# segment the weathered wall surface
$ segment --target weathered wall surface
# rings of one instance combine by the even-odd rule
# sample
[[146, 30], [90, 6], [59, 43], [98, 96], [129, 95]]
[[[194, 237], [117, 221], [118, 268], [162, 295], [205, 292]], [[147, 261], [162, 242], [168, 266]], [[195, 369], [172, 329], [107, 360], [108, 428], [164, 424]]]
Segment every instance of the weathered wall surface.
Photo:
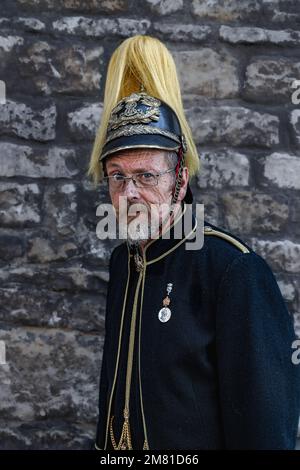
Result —
[[239, 235], [268, 260], [300, 330], [300, 105], [292, 104], [292, 82], [300, 77], [300, 13], [298, 1], [260, 0], [143, 0], [2, 0], [0, 23], [0, 79], [6, 82], [6, 103], [0, 105], [0, 281], [0, 339], [6, 343], [6, 364], [0, 366], [0, 449], [31, 448], [88, 448], [93, 440], [97, 414], [98, 386], [103, 340], [105, 303], [108, 275], [107, 268], [112, 242], [98, 240], [95, 233], [97, 221], [95, 211], [99, 202], [108, 200], [102, 188], [95, 191], [85, 175], [95, 133], [101, 116], [106, 67], [111, 53], [124, 38], [136, 34], [150, 34], [162, 39], [173, 53], [179, 70], [187, 116], [192, 127], [202, 163], [201, 175], [192, 185], [197, 201], [204, 203], [208, 220]]

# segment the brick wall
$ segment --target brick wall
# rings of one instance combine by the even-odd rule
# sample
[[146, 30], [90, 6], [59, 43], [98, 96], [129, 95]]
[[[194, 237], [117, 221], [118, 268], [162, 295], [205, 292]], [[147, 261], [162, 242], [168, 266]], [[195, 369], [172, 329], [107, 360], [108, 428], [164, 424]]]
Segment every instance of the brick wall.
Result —
[[98, 386], [103, 340], [105, 299], [108, 279], [107, 266], [113, 243], [98, 240], [95, 233], [97, 204], [108, 199], [103, 189], [95, 191], [85, 175], [94, 137], [101, 115], [106, 68], [111, 53], [123, 39], [135, 34], [149, 34], [162, 39], [173, 53], [179, 70], [186, 112], [197, 143], [202, 164], [201, 174], [192, 184], [196, 200], [205, 204], [206, 219], [240, 236], [269, 262], [277, 278], [297, 328], [300, 333], [300, 105], [292, 104], [293, 80], [300, 80], [300, 13], [298, 0], [213, 0], [209, 1], [165, 0], [2, 0], [0, 22], [0, 79], [6, 83], [6, 103], [0, 105], [0, 339], [6, 343], [6, 364], [0, 366], [0, 448], [88, 448], [94, 437], [97, 412]]

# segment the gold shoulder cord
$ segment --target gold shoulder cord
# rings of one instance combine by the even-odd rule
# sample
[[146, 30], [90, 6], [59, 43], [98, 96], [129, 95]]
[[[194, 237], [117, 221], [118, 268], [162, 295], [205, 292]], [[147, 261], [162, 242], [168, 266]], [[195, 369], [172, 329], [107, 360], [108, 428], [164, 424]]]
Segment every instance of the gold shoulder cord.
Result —
[[[122, 309], [120, 329], [119, 335], [118, 348], [117, 356], [114, 375], [113, 384], [111, 389], [108, 408], [106, 424], [105, 440], [104, 445], [104, 451], [107, 447], [107, 441], [109, 428], [111, 411], [112, 401], [115, 386], [118, 370], [121, 345], [122, 338], [123, 332], [123, 324], [126, 304], [128, 289], [130, 277], [130, 259], [132, 255], [130, 254], [128, 249], [128, 272], [125, 292]], [[128, 244], [127, 247], [128, 248]]]
[[204, 234], [207, 235], [214, 235], [224, 239], [225, 240], [231, 243], [244, 253], [250, 253], [250, 250], [244, 245], [233, 237], [227, 234], [220, 231], [216, 230], [209, 226], [204, 226]]
[[130, 393], [132, 372], [134, 347], [135, 333], [137, 310], [137, 304], [139, 292], [139, 288], [143, 277], [144, 269], [140, 272], [139, 276], [135, 294], [131, 320], [130, 331], [128, 354], [127, 370], [126, 375], [126, 383], [125, 400], [125, 404], [123, 414], [124, 420], [122, 428], [121, 436], [118, 445], [114, 436], [112, 424], [113, 422], [114, 416], [111, 417], [110, 422], [110, 434], [111, 440], [114, 450], [133, 450], [132, 444], [130, 427], [129, 418], [129, 407]]

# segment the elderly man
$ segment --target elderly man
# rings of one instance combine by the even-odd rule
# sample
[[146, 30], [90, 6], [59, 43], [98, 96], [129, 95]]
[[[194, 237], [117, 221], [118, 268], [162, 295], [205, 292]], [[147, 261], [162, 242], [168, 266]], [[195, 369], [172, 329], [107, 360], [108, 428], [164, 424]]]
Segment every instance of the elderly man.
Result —
[[[190, 205], [193, 199], [189, 183], [188, 169], [184, 163], [186, 145], [176, 113], [163, 101], [140, 91], [123, 98], [112, 111], [101, 158], [110, 196], [118, 218], [122, 215], [121, 196], [127, 199], [128, 210], [137, 203], [147, 211], [130, 215], [126, 222], [128, 239], [115, 248], [111, 256], [106, 318], [106, 332], [100, 382], [99, 418], [95, 445], [97, 449], [290, 449], [294, 447], [299, 413], [299, 367], [292, 363], [292, 346], [295, 336], [292, 322], [274, 277], [266, 262], [241, 240], [205, 221], [203, 246], [197, 250], [187, 250], [187, 242], [193, 239], [198, 222]], [[189, 212], [192, 219], [192, 230], [184, 231], [184, 219]], [[152, 205], [159, 208], [149, 222]], [[177, 225], [181, 226], [181, 237], [175, 236]], [[148, 119], [154, 112], [156, 119]]]
[[113, 53], [108, 65], [101, 122], [94, 144], [89, 170], [96, 183], [106, 180], [124, 241], [113, 250], [110, 261], [105, 325], [106, 329], [100, 380], [99, 414], [95, 445], [96, 449], [114, 450], [127, 449], [292, 449], [295, 445], [300, 405], [300, 367], [293, 359], [295, 334], [292, 321], [273, 274], [265, 261], [240, 239], [194, 213], [190, 181], [199, 171], [199, 156], [183, 107], [175, 63], [168, 49], [158, 39], [145, 35], [137, 35], [124, 40]]

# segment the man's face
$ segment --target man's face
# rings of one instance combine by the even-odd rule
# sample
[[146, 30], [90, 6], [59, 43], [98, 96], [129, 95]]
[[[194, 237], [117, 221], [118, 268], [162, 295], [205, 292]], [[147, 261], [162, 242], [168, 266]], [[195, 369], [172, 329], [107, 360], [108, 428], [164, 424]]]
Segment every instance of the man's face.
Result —
[[[159, 223], [168, 213], [167, 207], [171, 204], [172, 192], [175, 180], [174, 178], [175, 172], [170, 172], [158, 177], [157, 185], [141, 188], [136, 186], [132, 180], [124, 182], [122, 187], [117, 189], [110, 185], [109, 190], [112, 203], [116, 212], [117, 219], [125, 220], [127, 235], [128, 239], [138, 241], [147, 240], [156, 233], [159, 227]], [[120, 174], [126, 176], [130, 176], [139, 173], [151, 172], [153, 174], [157, 174], [173, 168], [170, 166], [163, 150], [155, 149], [144, 149], [125, 150], [114, 154], [107, 158], [106, 165], [107, 175], [111, 176], [115, 174]], [[128, 212], [133, 204], [141, 204], [142, 211], [133, 215], [128, 215]], [[127, 197], [127, 213], [124, 215], [124, 204], [121, 203], [120, 197]]]

